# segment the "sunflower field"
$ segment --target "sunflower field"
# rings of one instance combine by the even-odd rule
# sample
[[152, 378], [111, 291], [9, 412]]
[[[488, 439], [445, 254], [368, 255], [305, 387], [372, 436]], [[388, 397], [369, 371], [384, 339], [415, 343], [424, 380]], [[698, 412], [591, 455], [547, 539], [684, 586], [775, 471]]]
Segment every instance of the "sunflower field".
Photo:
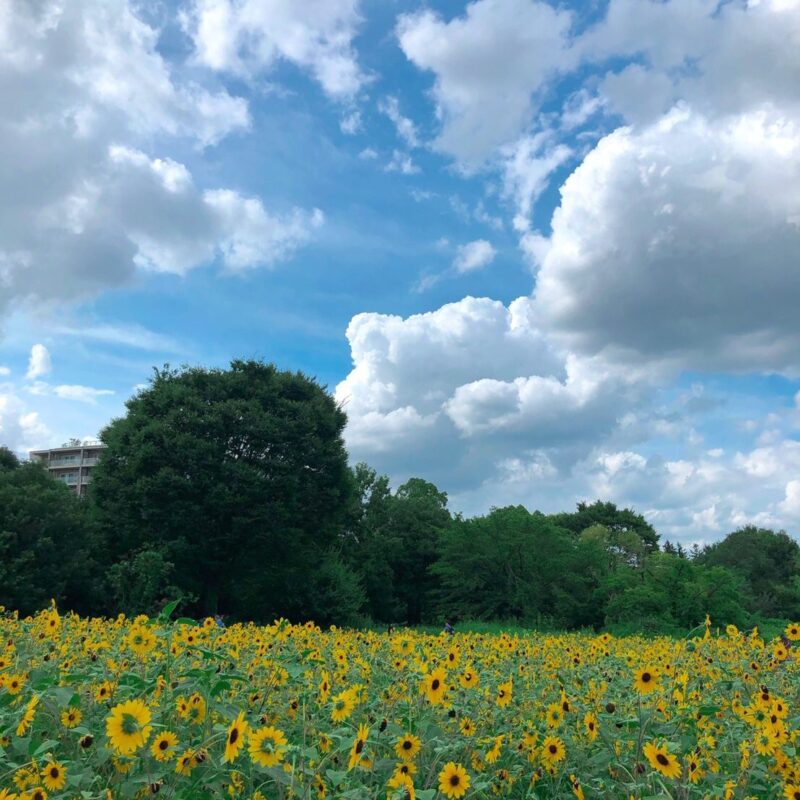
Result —
[[0, 799], [39, 800], [50, 798], [190, 798], [303, 799], [566, 798], [800, 798], [798, 666], [791, 642], [800, 639], [800, 626], [790, 625], [784, 642], [765, 643], [756, 632], [713, 631], [709, 623], [687, 639], [614, 638], [608, 634], [521, 635], [381, 633], [289, 624], [216, 626], [214, 620], [86, 619], [50, 608], [31, 618], [4, 613], [0, 625]]

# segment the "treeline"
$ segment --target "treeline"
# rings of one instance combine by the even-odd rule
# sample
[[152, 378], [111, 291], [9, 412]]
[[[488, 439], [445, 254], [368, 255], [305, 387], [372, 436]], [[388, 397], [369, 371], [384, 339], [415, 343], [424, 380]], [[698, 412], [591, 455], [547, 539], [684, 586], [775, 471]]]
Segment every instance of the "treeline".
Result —
[[701, 550], [660, 543], [659, 535], [641, 515], [605, 502], [578, 505], [576, 511], [548, 515], [519, 506], [496, 509], [473, 519], [450, 513], [445, 492], [417, 477], [392, 490], [388, 479], [362, 463], [350, 469], [342, 437], [346, 417], [327, 392], [310, 378], [255, 361], [234, 361], [229, 369], [157, 369], [149, 386], [128, 401], [126, 416], [113, 421], [100, 435], [107, 448], [93, 474], [89, 497], [82, 501], [38, 464], [20, 462], [11, 452], [0, 448], [0, 604], [30, 614], [51, 600], [85, 614], [152, 613], [177, 596], [187, 614], [221, 613], [236, 619], [268, 621], [278, 617], [341, 624], [440, 624], [446, 619], [512, 620], [554, 628], [609, 627], [668, 632], [695, 627], [710, 613], [716, 624], [747, 626], [769, 618], [800, 618], [800, 547], [785, 533], [748, 526]]

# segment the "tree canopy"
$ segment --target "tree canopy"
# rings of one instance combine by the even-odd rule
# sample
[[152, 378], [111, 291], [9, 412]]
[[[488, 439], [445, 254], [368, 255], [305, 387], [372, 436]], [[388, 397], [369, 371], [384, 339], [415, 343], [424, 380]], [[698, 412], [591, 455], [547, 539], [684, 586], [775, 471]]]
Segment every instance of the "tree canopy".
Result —
[[195, 598], [197, 608], [207, 614], [221, 609], [260, 620], [300, 615], [313, 604], [319, 611], [320, 593], [338, 597], [335, 547], [350, 503], [352, 485], [342, 433], [347, 418], [324, 388], [300, 373], [285, 372], [263, 362], [236, 360], [226, 369], [157, 369], [150, 385], [127, 401], [127, 413], [103, 430], [100, 437], [107, 447], [94, 473], [91, 497], [112, 558], [134, 573], [143, 566], [142, 553], [149, 554], [145, 564], [160, 570], [162, 585], [152, 587], [157, 594], [174, 585]]

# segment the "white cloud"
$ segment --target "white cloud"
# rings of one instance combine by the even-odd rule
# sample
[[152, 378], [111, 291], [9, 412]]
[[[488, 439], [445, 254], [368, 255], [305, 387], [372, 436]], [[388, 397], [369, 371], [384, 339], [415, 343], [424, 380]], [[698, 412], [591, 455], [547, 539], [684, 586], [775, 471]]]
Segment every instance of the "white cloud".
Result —
[[356, 110], [344, 115], [340, 121], [340, 130], [347, 135], [354, 135], [360, 131], [361, 131], [363, 126], [361, 113]]
[[237, 271], [265, 264], [270, 265], [280, 259], [285, 258], [310, 238], [312, 231], [322, 225], [325, 216], [318, 208], [310, 212], [295, 208], [290, 214], [279, 217], [268, 214], [258, 198], [246, 198], [230, 190], [215, 190], [204, 193], [204, 202], [217, 213], [221, 224], [222, 237], [219, 245], [224, 263], [230, 270]]
[[212, 69], [250, 77], [269, 70], [281, 59], [311, 73], [330, 97], [338, 99], [352, 99], [367, 79], [359, 66], [352, 43], [360, 23], [359, 0], [304, 0], [300, 2], [264, 2], [260, 0], [193, 0], [183, 15], [184, 30], [192, 37], [197, 61]]
[[0, 377], [4, 377], [10, 375], [11, 372], [10, 368], [4, 366], [0, 366]]
[[558, 332], [569, 347], [583, 353], [608, 352], [621, 359], [662, 358], [692, 369], [735, 369], [800, 371], [800, 323], [795, 309], [800, 286], [796, 255], [800, 248], [800, 124], [776, 109], [766, 108], [712, 121], [687, 108], [677, 108], [656, 123], [640, 129], [622, 128], [604, 138], [563, 185], [561, 205], [553, 215], [551, 237], [534, 242], [539, 269], [535, 293], [535, 307], [550, 329]]
[[27, 380], [33, 380], [48, 375], [51, 370], [51, 358], [48, 350], [43, 344], [37, 343], [32, 346], [30, 354], [26, 376]]
[[421, 170], [413, 161], [410, 155], [401, 151], [395, 149], [392, 154], [392, 158], [383, 169], [387, 172], [398, 172], [404, 175], [409, 175], [418, 174]]
[[397, 134], [405, 143], [408, 147], [413, 148], [418, 147], [420, 143], [416, 127], [412, 120], [402, 115], [399, 108], [399, 102], [397, 98], [393, 96], [389, 96], [378, 102], [378, 110], [383, 114], [388, 117], [395, 127]]
[[494, 260], [497, 251], [489, 241], [482, 239], [478, 239], [459, 246], [452, 265], [457, 273], [462, 274], [479, 270], [487, 266]]
[[27, 456], [27, 451], [38, 447], [43, 441], [47, 441], [51, 436], [50, 432], [37, 413], [28, 409], [9, 385], [0, 384], [0, 444], [7, 447], [18, 454]]
[[575, 63], [567, 38], [572, 20], [570, 13], [536, 0], [478, 0], [469, 4], [463, 16], [446, 21], [433, 11], [427, 10], [400, 16], [397, 29], [400, 45], [408, 59], [421, 69], [433, 71], [435, 78], [433, 94], [443, 126], [435, 146], [469, 165], [484, 160], [495, 147], [515, 140], [529, 122], [549, 78]]
[[[243, 265], [242, 249], [230, 245], [238, 239], [222, 209], [195, 184], [187, 167], [173, 159], [144, 152], [156, 142], [163, 147], [171, 137], [181, 137], [200, 147], [217, 142], [228, 133], [250, 125], [246, 101], [180, 78], [157, 50], [159, 31], [141, 19], [127, 0], [76, 0], [67, 4], [44, 0], [40, 3], [16, 3], [0, 16], [0, 91], [6, 111], [0, 124], [0, 314], [11, 304], [59, 304], [126, 283], [138, 267], [181, 273], [223, 254], [235, 269]], [[264, 247], [248, 249], [254, 263], [273, 263], [301, 240], [299, 215], [275, 216], [262, 209], [260, 223], [267, 239]], [[240, 197], [240, 203], [251, 210], [258, 199]], [[241, 223], [252, 227], [254, 211]]]

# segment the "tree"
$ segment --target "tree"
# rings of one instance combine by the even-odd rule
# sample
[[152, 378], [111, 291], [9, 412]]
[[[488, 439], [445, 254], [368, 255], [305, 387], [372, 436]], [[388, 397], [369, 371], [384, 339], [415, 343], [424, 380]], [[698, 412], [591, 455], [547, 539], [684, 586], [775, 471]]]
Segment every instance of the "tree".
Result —
[[329, 394], [313, 380], [259, 361], [234, 360], [228, 369], [181, 368], [156, 370], [149, 386], [126, 402], [127, 415], [115, 420], [100, 433], [107, 447], [94, 472], [90, 497], [99, 517], [113, 561], [135, 563], [138, 552], [157, 551], [170, 571], [161, 578], [197, 599], [196, 610], [206, 614], [222, 611], [247, 619], [269, 620], [282, 615], [295, 619], [307, 617], [318, 581], [328, 586], [340, 573], [336, 551], [353, 491], [342, 436], [346, 416]]
[[749, 596], [752, 610], [766, 616], [795, 618], [800, 615], [800, 592], [797, 587], [800, 576], [800, 546], [783, 531], [779, 532], [753, 526], [746, 526], [731, 533], [721, 541], [706, 547], [694, 559], [707, 567], [718, 566], [727, 567], [743, 577], [745, 581], [745, 590]]
[[65, 484], [52, 478], [43, 465], [36, 463], [21, 463], [4, 447], [0, 453], [0, 604], [27, 614], [47, 606], [52, 598], [61, 605], [84, 611], [92, 611], [98, 606], [94, 591], [94, 579], [98, 571], [92, 559], [97, 550], [91, 535], [91, 526], [86, 513], [86, 507]]
[[581, 533], [588, 528], [595, 525], [601, 525], [609, 531], [612, 536], [634, 533], [641, 539], [645, 553], [657, 552], [659, 535], [643, 516], [630, 509], [618, 509], [614, 503], [598, 501], [590, 504], [584, 502], [578, 503], [576, 512], [555, 514], [553, 518], [557, 525], [572, 531], [576, 535]]

